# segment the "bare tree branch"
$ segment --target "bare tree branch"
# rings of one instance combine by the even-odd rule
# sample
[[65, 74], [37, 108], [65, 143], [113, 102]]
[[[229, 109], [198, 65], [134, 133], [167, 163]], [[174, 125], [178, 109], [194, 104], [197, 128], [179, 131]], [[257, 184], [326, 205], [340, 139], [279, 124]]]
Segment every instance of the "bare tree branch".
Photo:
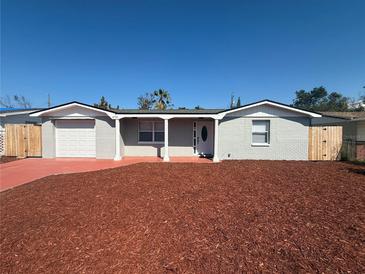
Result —
[[10, 96], [8, 95], [5, 96], [0, 98], [0, 106], [7, 108], [14, 108], [14, 104], [13, 104]]
[[24, 96], [14, 95], [14, 100], [20, 107], [25, 108], [31, 108], [31, 104]]

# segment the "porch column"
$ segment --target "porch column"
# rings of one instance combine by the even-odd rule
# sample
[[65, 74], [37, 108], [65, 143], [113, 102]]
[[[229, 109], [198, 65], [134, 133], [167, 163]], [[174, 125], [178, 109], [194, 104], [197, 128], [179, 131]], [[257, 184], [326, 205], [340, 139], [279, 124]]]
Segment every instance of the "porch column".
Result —
[[219, 135], [219, 130], [218, 128], [219, 124], [219, 120], [217, 119], [215, 119], [214, 128], [214, 153], [213, 162], [219, 162], [219, 153], [218, 149]]
[[165, 118], [164, 121], [164, 155], [163, 160], [164, 162], [168, 162], [169, 160], [168, 142], [168, 118]]
[[120, 160], [122, 159], [120, 151], [120, 119], [115, 119], [115, 153], [114, 160]]

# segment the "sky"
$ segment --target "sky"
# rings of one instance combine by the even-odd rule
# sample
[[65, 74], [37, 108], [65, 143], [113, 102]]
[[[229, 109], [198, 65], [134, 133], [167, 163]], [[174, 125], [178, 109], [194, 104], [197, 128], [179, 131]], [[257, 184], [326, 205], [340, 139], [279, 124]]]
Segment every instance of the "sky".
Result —
[[175, 107], [194, 107], [198, 105], [207, 108], [228, 108], [231, 94], [240, 96], [243, 104], [263, 99], [270, 99], [291, 104], [296, 90], [308, 90], [323, 85], [330, 91], [337, 91], [349, 97], [358, 97], [365, 87], [365, 1], [310, 0], [214, 1], [188, 1], [166, 0], [134, 1], [24, 0], [1, 0], [1, 96], [17, 94], [23, 95], [31, 101], [33, 107], [47, 107], [47, 93], [51, 96], [52, 106], [75, 100], [90, 104], [96, 103], [103, 94], [113, 106], [118, 105], [123, 108], [137, 108], [137, 96], [161, 88], [170, 92]]

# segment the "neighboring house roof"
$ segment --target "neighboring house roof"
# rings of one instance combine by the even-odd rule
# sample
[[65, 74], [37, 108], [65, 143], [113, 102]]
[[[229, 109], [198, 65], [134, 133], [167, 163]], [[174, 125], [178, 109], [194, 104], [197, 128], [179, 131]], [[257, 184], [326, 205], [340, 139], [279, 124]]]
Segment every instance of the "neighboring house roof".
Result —
[[351, 120], [354, 119], [365, 118], [365, 111], [360, 111], [362, 112], [321, 112], [324, 116], [328, 116], [331, 117], [347, 119]]
[[189, 117], [202, 115], [200, 117], [212, 117], [220, 119], [224, 117], [227, 114], [263, 105], [268, 105], [288, 110], [302, 114], [312, 117], [321, 117], [322, 115], [318, 113], [294, 107], [284, 104], [266, 99], [264, 100], [241, 106], [236, 108], [228, 109], [178, 109], [156, 110], [123, 109], [110, 109], [106, 110], [93, 106], [82, 103], [76, 101], [37, 111], [30, 114], [30, 115], [35, 117], [51, 113], [51, 112], [67, 108], [74, 106], [80, 106], [107, 114], [108, 116], [117, 118], [117, 115], [125, 117], [134, 117], [132, 116], [148, 117], [151, 115], [169, 116], [174, 115], [181, 117], [189, 116]]
[[0, 110], [0, 117], [12, 116], [13, 115], [25, 114], [32, 113], [32, 112], [42, 110], [39, 108], [29, 108], [27, 109], [10, 109]]

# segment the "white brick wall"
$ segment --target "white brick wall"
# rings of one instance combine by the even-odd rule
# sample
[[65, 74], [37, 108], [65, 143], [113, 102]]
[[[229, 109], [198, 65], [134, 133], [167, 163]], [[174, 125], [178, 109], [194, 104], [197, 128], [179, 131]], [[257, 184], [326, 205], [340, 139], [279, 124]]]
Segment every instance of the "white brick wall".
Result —
[[[258, 159], [281, 160], [308, 160], [308, 138], [309, 118], [303, 117], [265, 117], [255, 118], [242, 116], [244, 117], [226, 117], [220, 122], [219, 129], [219, 153], [220, 159]], [[251, 143], [252, 135], [252, 120], [263, 118], [270, 121], [270, 145], [266, 147], [253, 146]]]

